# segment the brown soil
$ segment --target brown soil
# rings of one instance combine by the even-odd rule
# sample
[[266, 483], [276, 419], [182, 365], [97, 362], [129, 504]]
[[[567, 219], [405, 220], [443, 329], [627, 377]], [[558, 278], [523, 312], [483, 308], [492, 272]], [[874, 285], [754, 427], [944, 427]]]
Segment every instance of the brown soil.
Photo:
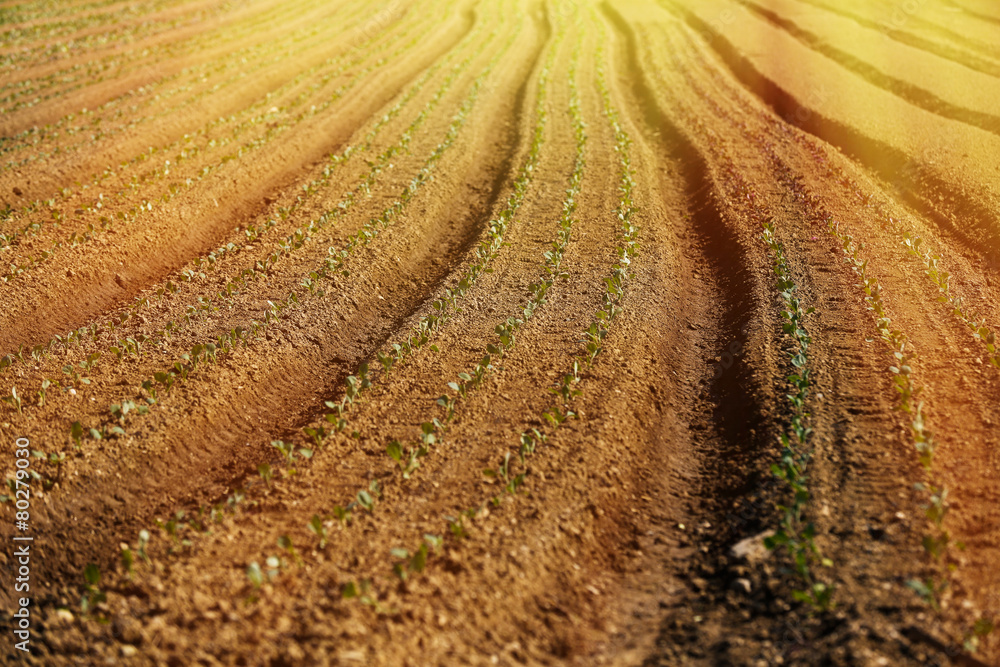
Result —
[[[985, 0], [842, 3], [814, 0], [585, 1], [213, 2], [190, 2], [0, 2], [14, 46], [0, 50], [0, 215], [0, 446], [8, 479], [16, 477], [16, 438], [61, 464], [31, 458], [30, 528], [18, 530], [14, 497], [3, 503], [4, 538], [31, 535], [31, 655], [4, 644], [4, 658], [41, 664], [432, 665], [1000, 665], [1000, 639], [988, 628], [1000, 611], [999, 358], [992, 344], [1000, 289], [998, 10]], [[787, 548], [765, 549], [764, 537], [779, 528], [793, 492], [773, 472], [793, 423], [794, 338], [784, 329], [786, 304], [774, 270], [780, 244], [808, 332], [807, 486], [801, 521], [816, 526], [810, 576], [833, 588], [832, 605], [808, 605], [792, 593], [805, 587]], [[0, 550], [0, 629], [14, 638], [17, 564], [13, 546]], [[929, 521], [923, 483], [947, 489], [944, 521]], [[917, 407], [937, 446], [926, 468], [919, 459]], [[906, 364], [918, 396], [906, 406], [894, 366]], [[906, 338], [904, 363], [895, 358], [886, 329]], [[594, 363], [587, 362], [588, 330], [602, 332]], [[630, 238], [624, 218], [638, 225], [638, 251], [622, 253]], [[913, 590], [919, 580], [939, 588], [932, 599]], [[928, 537], [951, 538], [936, 557]]]

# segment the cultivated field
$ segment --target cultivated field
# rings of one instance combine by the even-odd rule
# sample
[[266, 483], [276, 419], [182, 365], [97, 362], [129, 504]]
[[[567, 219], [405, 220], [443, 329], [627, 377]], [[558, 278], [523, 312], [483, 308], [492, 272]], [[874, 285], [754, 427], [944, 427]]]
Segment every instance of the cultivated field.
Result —
[[0, 0], [0, 468], [5, 476], [0, 591], [4, 660], [49, 665], [1000, 665], [1000, 380], [1000, 10], [994, 0], [67, 0]]

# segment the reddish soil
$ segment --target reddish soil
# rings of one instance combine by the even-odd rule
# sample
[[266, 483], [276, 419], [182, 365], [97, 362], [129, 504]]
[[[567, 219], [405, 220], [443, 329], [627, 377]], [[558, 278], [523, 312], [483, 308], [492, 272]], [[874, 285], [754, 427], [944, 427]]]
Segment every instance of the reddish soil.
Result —
[[[1000, 12], [987, 0], [841, 3], [824, 0], [385, 1], [137, 1], [0, 2], [0, 326], [0, 457], [10, 488], [30, 440], [29, 525], [21, 527], [15, 488], [4, 490], [0, 590], [4, 659], [46, 665], [1000, 665], [1000, 489], [1000, 361], [993, 332], [1000, 321], [1000, 49], [995, 45]], [[16, 546], [30, 542], [30, 654], [17, 649]], [[794, 548], [764, 546], [782, 525], [801, 541], [808, 574], [794, 568]], [[803, 455], [806, 491], [798, 497], [776, 473]], [[786, 326], [793, 297], [803, 310], [800, 328]], [[797, 404], [790, 375], [810, 381]]]

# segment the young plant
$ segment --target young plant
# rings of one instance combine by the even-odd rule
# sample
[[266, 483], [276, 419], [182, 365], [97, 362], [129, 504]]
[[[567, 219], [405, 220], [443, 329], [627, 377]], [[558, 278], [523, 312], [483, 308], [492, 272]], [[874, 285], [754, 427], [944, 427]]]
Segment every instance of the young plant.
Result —
[[468, 537], [469, 535], [465, 526], [463, 516], [460, 515], [459, 517], [447, 516], [444, 517], [449, 525], [449, 530], [456, 539], [463, 539]]
[[356, 499], [357, 505], [361, 507], [370, 513], [374, 511], [375, 503], [375, 498], [366, 490], [362, 490], [357, 493]]
[[126, 573], [126, 578], [131, 580], [134, 570], [134, 555], [129, 545], [125, 543], [120, 543], [120, 554], [122, 566]]
[[342, 528], [346, 528], [352, 517], [351, 509], [344, 508], [336, 504], [333, 509], [333, 516], [341, 523]]
[[270, 481], [272, 478], [272, 471], [271, 467], [268, 463], [265, 462], [258, 464], [257, 468], [259, 475], [265, 484], [265, 488], [270, 488]]
[[293, 463], [297, 454], [307, 459], [311, 458], [313, 451], [306, 448], [302, 448], [296, 449], [294, 443], [286, 443], [281, 440], [271, 441], [271, 445], [277, 449], [284, 457], [289, 465]]
[[0, 397], [0, 399], [9, 404], [12, 408], [16, 410], [18, 414], [22, 414], [22, 403], [21, 398], [18, 394], [15, 386], [13, 386], [9, 396]]
[[417, 447], [405, 447], [397, 440], [392, 440], [387, 447], [387, 452], [390, 457], [397, 462], [403, 474], [404, 479], [409, 479], [412, 474], [420, 465], [419, 458], [426, 456], [428, 452], [427, 448], [423, 446]]
[[319, 538], [319, 550], [325, 549], [328, 542], [328, 532], [325, 525], [323, 517], [314, 514], [307, 527]]
[[136, 552], [141, 559], [148, 564], [151, 562], [147, 552], [147, 548], [150, 538], [150, 534], [147, 530], [143, 529], [139, 531], [138, 542]]
[[526, 457], [534, 454], [538, 445], [545, 442], [547, 436], [541, 433], [536, 429], [531, 429], [531, 431], [526, 431], [521, 434], [520, 438], [519, 457], [523, 467], [526, 463]]
[[315, 428], [309, 427], [304, 427], [303, 432], [312, 439], [317, 449], [321, 449], [324, 441], [329, 434], [323, 426], [320, 426]]
[[294, 547], [291, 538], [284, 535], [278, 538], [277, 543], [279, 547], [288, 554], [297, 565], [300, 568], [304, 566], [303, 562], [297, 551]]
[[99, 587], [101, 577], [99, 569], [96, 564], [90, 563], [86, 566], [84, 573], [85, 581], [85, 591], [82, 596], [80, 604], [82, 613], [86, 615], [93, 613], [98, 607], [106, 601], [106, 595]]
[[39, 392], [37, 393], [38, 399], [37, 403], [38, 407], [44, 407], [47, 399], [47, 389], [51, 386], [52, 382], [48, 379], [43, 379]]
[[560, 411], [558, 407], [554, 406], [543, 412], [542, 416], [551, 424], [554, 429], [557, 428], [567, 420], [576, 416], [574, 412], [567, 409], [565, 412]]

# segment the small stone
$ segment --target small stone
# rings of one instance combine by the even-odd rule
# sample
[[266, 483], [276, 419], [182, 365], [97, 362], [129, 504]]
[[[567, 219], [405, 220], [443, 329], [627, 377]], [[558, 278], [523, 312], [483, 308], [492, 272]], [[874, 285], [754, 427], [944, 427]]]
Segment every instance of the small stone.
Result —
[[737, 578], [733, 583], [733, 588], [737, 590], [741, 590], [748, 595], [752, 589], [752, 585], [749, 579], [743, 578]]
[[770, 553], [764, 545], [764, 539], [773, 536], [774, 530], [769, 530], [754, 536], [742, 540], [733, 546], [730, 551], [731, 555], [735, 558], [745, 560], [750, 563], [758, 563], [768, 559]]
[[112, 631], [115, 637], [120, 638], [123, 643], [129, 645], [139, 645], [143, 642], [142, 626], [137, 620], [128, 616], [116, 618], [112, 625]]
[[115, 282], [123, 289], [127, 288], [126, 287], [126, 283], [124, 279], [121, 275], [116, 273], [114, 277]]
[[337, 656], [338, 660], [345, 663], [350, 662], [356, 662], [360, 663], [366, 660], [364, 652], [357, 650], [346, 650], [344, 651], [340, 651]]
[[138, 652], [137, 648], [128, 644], [126, 644], [121, 646], [120, 650], [122, 657], [128, 658], [136, 656]]
[[192, 604], [195, 609], [201, 612], [206, 611], [212, 607], [214, 603], [213, 599], [201, 591], [195, 591], [192, 596]]
[[275, 623], [274, 627], [277, 632], [282, 633], [287, 633], [292, 629], [293, 625], [291, 618], [287, 616], [281, 616]]
[[17, 196], [22, 196], [23, 192], [19, 187], [15, 186], [14, 188], [13, 186], [13, 193]]

